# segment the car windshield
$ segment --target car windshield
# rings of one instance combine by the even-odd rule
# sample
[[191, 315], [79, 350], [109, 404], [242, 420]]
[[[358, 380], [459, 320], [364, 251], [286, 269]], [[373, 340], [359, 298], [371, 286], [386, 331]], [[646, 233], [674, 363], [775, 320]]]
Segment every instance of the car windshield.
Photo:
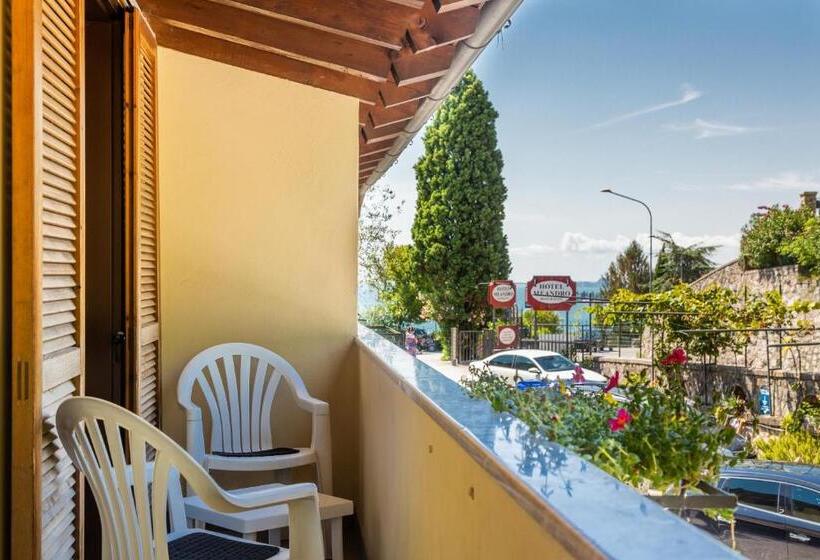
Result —
[[536, 361], [543, 370], [549, 372], [571, 370], [574, 368], [574, 363], [563, 356], [559, 355], [549, 355], [534, 358]]

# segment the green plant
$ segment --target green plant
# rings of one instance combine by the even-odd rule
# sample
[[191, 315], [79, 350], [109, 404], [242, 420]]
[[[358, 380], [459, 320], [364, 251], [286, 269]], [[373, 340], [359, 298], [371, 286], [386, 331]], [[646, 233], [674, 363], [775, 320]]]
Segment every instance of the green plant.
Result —
[[713, 284], [699, 291], [687, 284], [680, 284], [667, 291], [649, 294], [637, 294], [623, 290], [616, 292], [610, 299], [609, 304], [594, 307], [593, 311], [598, 322], [605, 325], [614, 325], [621, 321], [629, 321], [642, 327], [650, 327], [654, 332], [655, 356], [665, 356], [668, 348], [678, 346], [684, 347], [689, 354], [712, 358], [727, 350], [739, 351], [749, 340], [752, 333], [742, 330], [784, 325], [793, 318], [798, 304], [787, 306], [778, 292], [772, 290], [761, 296], [751, 294], [742, 299], [739, 294], [730, 289]]
[[815, 276], [820, 275], [820, 218], [813, 216], [805, 222], [800, 233], [790, 240], [784, 241], [780, 248], [780, 252], [783, 256], [791, 258], [798, 264], [804, 273]]
[[630, 400], [620, 404], [607, 393], [573, 395], [561, 384], [557, 390], [518, 390], [503, 379], [485, 370], [474, 370], [462, 382], [471, 396], [488, 400], [495, 410], [509, 412], [517, 416], [534, 431], [578, 453], [622, 481], [643, 491], [678, 492], [693, 487], [702, 480], [710, 481], [716, 478], [719, 468], [725, 461], [720, 449], [731, 441], [734, 431], [716, 425], [710, 415], [690, 405], [681, 391], [664, 391], [650, 386], [644, 375], [629, 375], [625, 390]]
[[452, 326], [477, 328], [487, 324], [486, 288], [480, 285], [496, 278], [507, 278], [511, 269], [506, 237], [503, 230], [506, 189], [502, 175], [503, 159], [497, 144], [495, 125], [497, 114], [481, 81], [469, 70], [438, 111], [424, 134], [424, 153], [415, 166], [418, 198], [412, 232], [416, 278], [424, 299], [429, 305], [431, 316], [446, 333]]
[[538, 334], [549, 333], [557, 333], [561, 331], [561, 321], [557, 313], [550, 311], [535, 311], [531, 309], [526, 309], [523, 313], [522, 320], [523, 325], [529, 330], [530, 336], [535, 336], [535, 322], [537, 319]]
[[792, 432], [788, 431], [778, 436], [760, 437], [753, 441], [753, 445], [757, 453], [757, 458], [765, 460], [794, 462], [810, 464], [820, 464], [820, 437], [805, 431], [798, 431]]
[[658, 255], [653, 282], [653, 291], [660, 291], [667, 290], [680, 283], [690, 283], [713, 269], [716, 264], [710, 258], [718, 247], [695, 244], [687, 246], [683, 246], [676, 243], [670, 234], [660, 231], [658, 236], [662, 239], [663, 245]]
[[[741, 260], [744, 266], [751, 268], [760, 268], [796, 264], [798, 260], [787, 247], [795, 240], [800, 237], [807, 222], [813, 218], [813, 213], [810, 209], [803, 207], [796, 209], [785, 206], [774, 205], [762, 213], [755, 213], [743, 228], [740, 249]], [[802, 253], [802, 243], [801, 248], [795, 247], [795, 252]]]

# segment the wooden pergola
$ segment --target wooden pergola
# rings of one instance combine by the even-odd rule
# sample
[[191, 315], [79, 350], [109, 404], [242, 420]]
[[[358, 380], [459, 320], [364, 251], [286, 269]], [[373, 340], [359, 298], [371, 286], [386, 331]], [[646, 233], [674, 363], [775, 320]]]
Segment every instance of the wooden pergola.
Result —
[[387, 157], [400, 135], [414, 133], [407, 126], [433, 91], [440, 78], [448, 73], [459, 43], [470, 38], [476, 29], [485, 0], [139, 0], [161, 46], [346, 95], [359, 99], [359, 187], [364, 188], [380, 163]]

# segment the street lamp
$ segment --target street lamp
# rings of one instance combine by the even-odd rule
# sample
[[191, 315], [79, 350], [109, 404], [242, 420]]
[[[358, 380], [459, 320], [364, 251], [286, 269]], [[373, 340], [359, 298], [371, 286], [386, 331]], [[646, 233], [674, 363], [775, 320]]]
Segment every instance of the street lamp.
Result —
[[653, 217], [650, 207], [644, 202], [635, 198], [616, 192], [610, 188], [603, 188], [600, 192], [613, 195], [642, 205], [647, 211], [649, 215], [649, 291], [652, 292], [653, 288], [653, 241], [654, 234], [653, 233]]

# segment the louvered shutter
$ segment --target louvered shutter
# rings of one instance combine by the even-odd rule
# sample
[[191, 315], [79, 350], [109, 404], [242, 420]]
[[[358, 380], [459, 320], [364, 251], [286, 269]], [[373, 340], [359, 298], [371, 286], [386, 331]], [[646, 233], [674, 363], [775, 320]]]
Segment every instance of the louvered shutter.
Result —
[[135, 11], [127, 14], [126, 52], [128, 57], [127, 101], [127, 117], [129, 185], [131, 246], [131, 292], [129, 296], [131, 304], [131, 365], [130, 402], [132, 409], [154, 425], [159, 426], [161, 409], [160, 393], [159, 282], [159, 243], [157, 161], [156, 41], [150, 28], [140, 12]]
[[12, 3], [12, 174], [12, 253], [12, 350], [14, 362], [12, 420], [12, 557], [66, 559], [79, 555], [80, 529], [79, 479], [56, 434], [54, 414], [64, 398], [82, 393], [84, 352], [83, 293], [83, 221], [84, 217], [83, 134], [83, 0], [36, 0]]

